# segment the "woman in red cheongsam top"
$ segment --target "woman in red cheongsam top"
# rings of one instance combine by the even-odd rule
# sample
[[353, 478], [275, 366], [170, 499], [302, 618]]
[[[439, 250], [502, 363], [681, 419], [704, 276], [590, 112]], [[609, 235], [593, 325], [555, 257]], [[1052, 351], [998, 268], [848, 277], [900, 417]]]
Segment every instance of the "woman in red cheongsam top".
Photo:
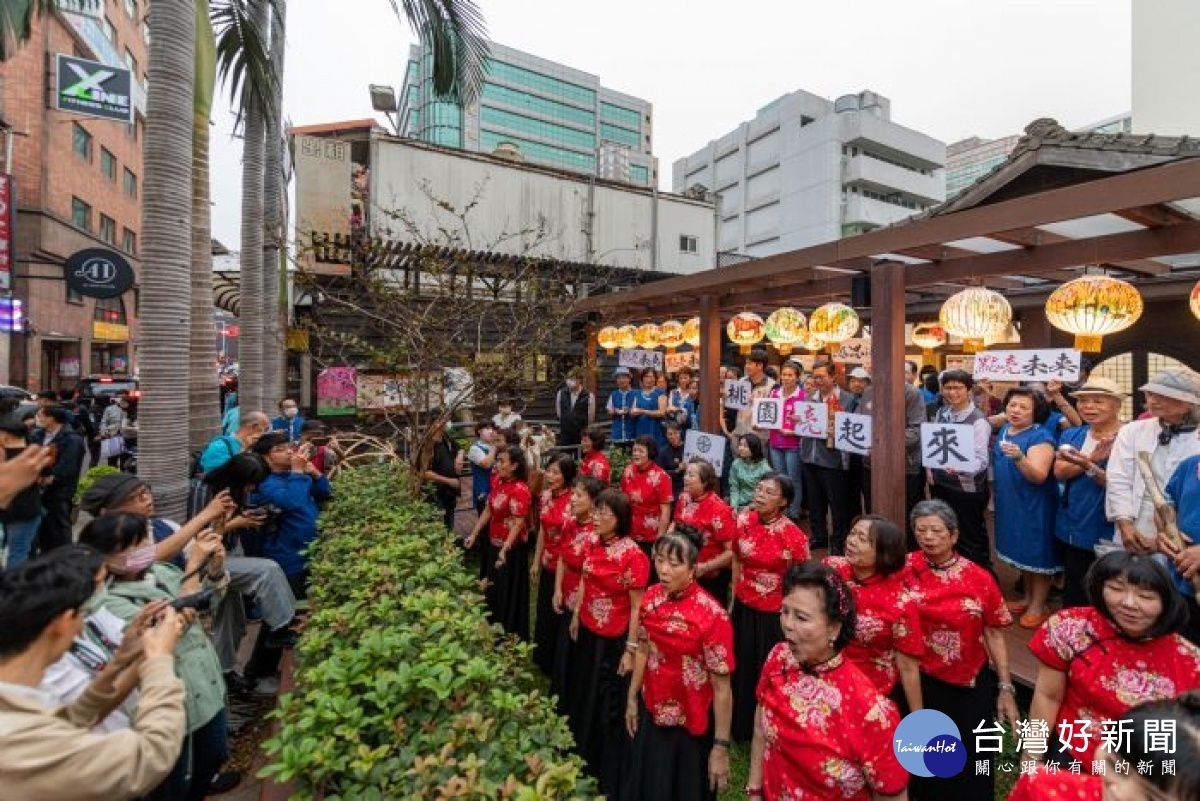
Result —
[[[896, 759], [891, 740], [901, 719], [895, 703], [878, 692], [873, 682], [845, 657], [843, 650], [852, 638], [855, 625], [854, 594], [833, 570], [815, 561], [791, 566], [786, 574], [780, 619], [785, 639], [773, 649], [763, 667], [756, 694], [758, 702], [746, 795], [752, 799], [802, 799], [875, 801], [907, 799], [908, 774]], [[945, 796], [966, 801], [983, 801], [982, 797]]]
[[607, 435], [605, 431], [597, 427], [592, 427], [585, 430], [581, 437], [581, 462], [579, 466], [579, 474], [593, 476], [602, 482], [605, 486], [609, 485], [611, 474], [611, 465], [603, 450], [607, 440]]
[[595, 539], [592, 515], [595, 501], [604, 488], [599, 480], [591, 476], [578, 476], [573, 483], [570, 495], [569, 514], [563, 524], [559, 557], [554, 576], [554, 590], [551, 604], [554, 613], [565, 617], [564, 624], [560, 626], [551, 681], [551, 693], [557, 697], [557, 710], [564, 715], [569, 706], [570, 693], [578, 687], [570, 678], [574, 643], [569, 633], [569, 620], [578, 606], [584, 559]]
[[732, 696], [729, 678], [733, 668], [732, 628], [725, 608], [694, 579], [703, 538], [697, 530], [689, 528], [689, 535], [675, 530], [660, 538], [655, 545], [656, 570], [662, 581], [648, 588], [641, 606], [637, 653], [626, 705], [626, 727], [634, 738], [632, 762], [623, 779], [621, 801], [658, 801], [662, 799], [691, 799], [713, 801], [728, 782]]
[[782, 597], [783, 578], [789, 566], [809, 559], [808, 537], [784, 514], [794, 495], [794, 485], [785, 475], [774, 473], [763, 476], [756, 487], [751, 508], [738, 516], [734, 547], [734, 601], [732, 610], [737, 668], [733, 678], [734, 704], [733, 738], [740, 742], [747, 742], [753, 736], [754, 695], [762, 665], [773, 648], [783, 637], [779, 619]]
[[[879, 515], [863, 515], [855, 520], [847, 537], [844, 556], [830, 556], [822, 560], [845, 580], [855, 596], [857, 615], [856, 635], [846, 649], [846, 657], [857, 665], [875, 684], [878, 690], [898, 703], [903, 699], [909, 712], [921, 709], [919, 661], [924, 652], [915, 594], [905, 581], [906, 552], [905, 533], [895, 524]], [[899, 692], [893, 693], [900, 681]]]
[[[1200, 649], [1176, 633], [1187, 619], [1186, 604], [1165, 569], [1151, 557], [1117, 550], [1100, 558], [1088, 572], [1084, 585], [1092, 606], [1068, 608], [1053, 614], [1032, 638], [1028, 648], [1041, 661], [1029, 718], [1047, 722], [1051, 735], [1049, 760], [1066, 764], [1075, 759], [1089, 767], [1101, 740], [1102, 720], [1121, 720], [1135, 704], [1173, 698], [1186, 690], [1200, 687]], [[1047, 758], [1030, 752], [1025, 759]]]
[[574, 644], [567, 681], [571, 683], [568, 719], [579, 753], [586, 760], [589, 772], [598, 779], [601, 791], [610, 796], [617, 793], [630, 740], [622, 718], [636, 643], [629, 634], [638, 628], [638, 610], [650, 573], [649, 559], [629, 536], [633, 508], [626, 494], [611, 488], [598, 495], [593, 513], [596, 540], [592, 543], [584, 560], [579, 604], [573, 615], [569, 628]]
[[687, 524], [698, 530], [704, 537], [696, 568], [696, 577], [700, 584], [724, 606], [728, 604], [733, 556], [732, 543], [736, 530], [736, 521], [733, 509], [718, 495], [719, 479], [710, 462], [694, 457], [686, 466], [683, 481], [683, 490], [676, 504], [674, 519], [675, 524]]
[[654, 462], [660, 447], [653, 436], [643, 435], [635, 440], [630, 453], [632, 459], [621, 477], [621, 489], [628, 497], [632, 505], [632, 537], [649, 560], [653, 543], [668, 527], [671, 519], [672, 487], [670, 478], [664, 470]]
[[485, 597], [493, 622], [499, 623], [505, 631], [527, 640], [529, 636], [529, 598], [527, 526], [532, 497], [526, 481], [527, 467], [525, 455], [518, 446], [509, 445], [497, 453], [494, 465], [494, 476], [487, 507], [463, 545], [469, 551], [486, 526], [490, 543], [484, 557], [486, 587]]
[[557, 567], [562, 547], [564, 526], [570, 515], [571, 488], [577, 469], [574, 460], [566, 454], [559, 454], [552, 459], [544, 473], [544, 488], [539, 501], [539, 534], [535, 554], [530, 569], [531, 581], [537, 583], [537, 605], [534, 638], [534, 661], [547, 676], [551, 675], [554, 665], [554, 655], [560, 628], [563, 623], [563, 615], [555, 612], [552, 605]]

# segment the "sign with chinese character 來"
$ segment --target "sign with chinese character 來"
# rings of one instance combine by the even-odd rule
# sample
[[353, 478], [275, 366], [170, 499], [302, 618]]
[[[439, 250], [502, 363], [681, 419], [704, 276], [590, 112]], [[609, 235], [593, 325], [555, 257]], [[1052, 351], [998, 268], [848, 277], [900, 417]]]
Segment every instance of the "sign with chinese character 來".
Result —
[[725, 409], [743, 410], [749, 408], [751, 399], [752, 387], [748, 380], [726, 379], [723, 386], [723, 400]]
[[726, 449], [726, 441], [724, 437], [690, 429], [685, 436], [683, 457], [685, 462], [694, 457], [703, 459], [711, 464], [719, 477], [723, 472]]
[[1077, 380], [1080, 372], [1081, 352], [1073, 349], [1033, 349], [1029, 350], [1002, 350], [981, 352], [975, 355], [972, 375], [976, 380], [983, 379], [1010, 382], [1021, 382], [1058, 380], [1069, 382]]
[[927, 468], [944, 470], [949, 469], [966, 472], [973, 472], [977, 469], [974, 452], [974, 427], [970, 424], [944, 423], [921, 423], [921, 443], [922, 465]]
[[660, 374], [663, 370], [663, 353], [659, 351], [640, 349], [620, 349], [618, 354], [619, 366], [625, 367], [635, 370], [643, 370], [647, 368], [655, 368]]
[[753, 428], [768, 430], [780, 430], [784, 427], [782, 417], [783, 401], [779, 398], [755, 398], [752, 405], [751, 424]]
[[672, 353], [665, 354], [665, 369], [668, 374], [675, 374], [683, 367], [688, 367], [694, 370], [699, 370], [699, 351], [686, 351], [688, 352]]
[[868, 415], [859, 414], [839, 411], [835, 413], [835, 436], [834, 447], [838, 450], [851, 453], [866, 454], [870, 451], [872, 432], [872, 418]]
[[828, 408], [826, 404], [807, 401], [801, 401], [794, 404], [794, 415], [800, 418], [795, 423], [794, 433], [799, 436], [823, 439], [827, 439], [829, 422]]

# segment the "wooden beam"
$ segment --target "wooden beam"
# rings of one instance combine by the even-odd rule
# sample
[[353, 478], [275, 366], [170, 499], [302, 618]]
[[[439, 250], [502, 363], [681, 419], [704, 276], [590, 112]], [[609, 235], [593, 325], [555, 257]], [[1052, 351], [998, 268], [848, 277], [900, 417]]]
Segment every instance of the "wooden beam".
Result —
[[1149, 227], [1159, 227], [1192, 221], [1194, 218], [1182, 211], [1163, 204], [1158, 204], [1118, 210], [1113, 213], [1132, 222]]
[[875, 266], [871, 274], [872, 304], [872, 325], [871, 354], [873, 369], [872, 391], [874, 395], [872, 411], [871, 488], [872, 512], [881, 515], [903, 527], [905, 511], [905, 460], [904, 435], [906, 423], [904, 388], [905, 304], [905, 264], [897, 262], [885, 262]]
[[719, 302], [713, 295], [703, 295], [699, 301], [699, 309], [701, 336], [700, 351], [700, 402], [701, 430], [710, 433], [721, 432], [721, 400], [723, 387], [720, 375], [720, 362], [722, 346], [722, 336], [721, 313]]
[[[1033, 228], [1025, 228], [989, 235], [989, 238], [1026, 247], [1037, 247], [1071, 241], [1078, 241], [1054, 232]], [[1110, 260], [1104, 262], [1139, 274], [1150, 275], [1159, 275], [1169, 271], [1170, 266], [1147, 259], [1114, 262]], [[1072, 280], [1068, 277], [1056, 280]]]

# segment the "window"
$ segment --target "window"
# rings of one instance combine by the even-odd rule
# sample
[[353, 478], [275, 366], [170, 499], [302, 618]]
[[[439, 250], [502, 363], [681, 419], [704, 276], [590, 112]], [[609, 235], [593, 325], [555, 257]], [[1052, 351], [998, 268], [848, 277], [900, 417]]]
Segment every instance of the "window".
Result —
[[137, 234], [128, 228], [124, 228], [123, 231], [121, 248], [128, 254], [137, 256]]
[[492, 60], [488, 72], [490, 78], [497, 79], [523, 86], [545, 94], [550, 94], [586, 106], [593, 106], [596, 99], [594, 90], [527, 69], [499, 61]]
[[125, 60], [126, 66], [131, 70], [134, 81], [139, 79], [138, 62], [129, 49], [125, 49]]
[[680, 253], [697, 253], [698, 247], [698, 240], [696, 236], [684, 235], [680, 235]]
[[72, 224], [78, 228], [87, 231], [91, 231], [91, 206], [77, 197], [72, 197]]
[[116, 242], [116, 221], [104, 214], [99, 214], [99, 235], [102, 241], [110, 245], [115, 246]]
[[542, 115], [593, 128], [595, 124], [595, 115], [590, 111], [499, 85], [487, 83], [483, 88], [482, 99], [496, 101]]
[[502, 141], [516, 145], [524, 156], [532, 161], [565, 167], [574, 170], [593, 172], [596, 167], [596, 161], [594, 156], [547, 145], [522, 138], [485, 130], [481, 132], [481, 147], [484, 152], [493, 152]]
[[126, 167], [123, 172], [123, 190], [126, 195], [136, 200], [138, 192], [138, 180], [136, 175]]
[[99, 322], [124, 325], [128, 323], [124, 303], [121, 297], [113, 298], [100, 298], [96, 300], [94, 307], [93, 320]]
[[73, 148], [76, 153], [90, 163], [93, 157], [93, 138], [91, 134], [78, 123], [72, 123], [73, 137]]
[[641, 146], [641, 137], [637, 131], [632, 131], [622, 127], [602, 122], [600, 126], [601, 135], [602, 139], [615, 142], [635, 148]]
[[103, 28], [105, 37], [111, 44], [116, 45], [117, 41], [117, 36], [115, 28], [109, 19], [106, 16], [103, 21]]
[[601, 119], [629, 128], [638, 129], [640, 126], [641, 115], [636, 111], [632, 110], [606, 102], [601, 101], [600, 106]]
[[68, 303], [82, 305], [83, 303], [83, 296], [79, 293], [67, 286], [66, 293], [66, 298]]
[[117, 170], [117, 161], [115, 156], [108, 150], [102, 147], [100, 164], [102, 174], [109, 180], [115, 182]]
[[648, 184], [650, 179], [649, 176], [649, 170], [647, 167], [638, 165], [631, 165], [629, 169], [630, 180], [635, 183], [644, 184]]
[[481, 111], [480, 119], [482, 124], [489, 127], [502, 127], [520, 134], [531, 135], [551, 140], [569, 147], [590, 150], [595, 149], [595, 138], [592, 133], [573, 129], [484, 105]]

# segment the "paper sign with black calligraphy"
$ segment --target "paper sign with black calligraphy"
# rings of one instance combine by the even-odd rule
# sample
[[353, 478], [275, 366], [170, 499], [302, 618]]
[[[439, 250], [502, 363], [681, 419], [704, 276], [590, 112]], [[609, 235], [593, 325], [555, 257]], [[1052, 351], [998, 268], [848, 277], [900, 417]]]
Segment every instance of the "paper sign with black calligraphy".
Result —
[[1002, 350], [981, 352], [975, 355], [973, 369], [973, 378], [1009, 382], [1022, 382], [1058, 380], [1071, 383], [1079, 378], [1081, 355], [1080, 351], [1071, 349], [1033, 349], [1029, 350]]
[[680, 368], [685, 366], [697, 371], [699, 368], [699, 351], [688, 351], [686, 352], [665, 354], [665, 369], [668, 374], [674, 374], [678, 372]]
[[834, 447], [838, 450], [860, 454], [866, 454], [870, 451], [872, 432], [872, 418], [868, 415], [859, 414], [839, 411], [835, 413], [835, 436]]
[[782, 400], [778, 398], [754, 398], [752, 407], [751, 424], [753, 428], [769, 430], [781, 430], [784, 426], [782, 418]]
[[695, 430], [688, 430], [685, 436], [683, 457], [685, 461], [694, 457], [703, 459], [712, 465], [717, 475], [721, 475], [723, 471], [726, 448], [726, 441], [724, 437]]
[[723, 387], [724, 407], [728, 409], [743, 410], [749, 408], [751, 399], [752, 388], [749, 381], [734, 379], [725, 379]]
[[946, 470], [950, 469], [966, 472], [975, 472], [974, 426], [970, 424], [942, 423], [921, 423], [921, 443], [922, 465], [927, 468]]
[[864, 364], [869, 362], [871, 354], [871, 342], [869, 338], [851, 338], [840, 343], [837, 352], [832, 356], [833, 362], [851, 364]]
[[794, 433], [799, 436], [826, 439], [828, 435], [829, 418], [827, 404], [821, 403], [802, 401], [794, 404], [794, 414], [800, 419], [794, 422]]
[[639, 349], [619, 349], [619, 366], [640, 370], [651, 367], [662, 373], [663, 367], [663, 353], [659, 351]]

